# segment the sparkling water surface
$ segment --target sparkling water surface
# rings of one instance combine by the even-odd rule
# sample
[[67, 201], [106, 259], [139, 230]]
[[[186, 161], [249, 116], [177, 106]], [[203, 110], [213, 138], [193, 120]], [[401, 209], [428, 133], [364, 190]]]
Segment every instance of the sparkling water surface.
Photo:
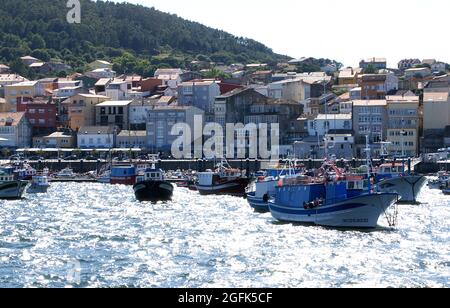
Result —
[[279, 223], [268, 214], [255, 214], [244, 199], [232, 197], [202, 196], [182, 188], [176, 188], [173, 202], [162, 204], [140, 203], [136, 201], [131, 187], [88, 183], [84, 184], [53, 183], [48, 194], [28, 195], [21, 201], [0, 201], [0, 287], [450, 287], [450, 196], [445, 196], [438, 190], [423, 189], [419, 205], [399, 205], [398, 226], [390, 229], [385, 217], [380, 217], [378, 229], [372, 231], [342, 230], [306, 225]]

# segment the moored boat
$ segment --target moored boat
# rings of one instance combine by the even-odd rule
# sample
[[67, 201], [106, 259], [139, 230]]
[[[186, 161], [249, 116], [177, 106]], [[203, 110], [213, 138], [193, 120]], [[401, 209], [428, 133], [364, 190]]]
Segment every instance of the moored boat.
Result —
[[245, 195], [245, 191], [250, 181], [250, 179], [244, 176], [241, 171], [237, 169], [233, 169], [226, 165], [222, 162], [215, 171], [210, 171], [202, 172], [198, 173], [198, 183], [195, 185], [201, 195], [228, 195], [239, 196], [241, 197]]
[[400, 202], [405, 203], [417, 203], [417, 198], [421, 190], [427, 181], [424, 176], [408, 174], [410, 173], [404, 171], [405, 167], [403, 163], [390, 163], [381, 165], [375, 177], [379, 192], [392, 193], [398, 193], [400, 196]]
[[11, 170], [4, 169], [0, 169], [0, 199], [5, 199], [10, 200], [21, 199], [25, 191], [29, 184], [27, 181], [19, 180], [14, 180], [14, 175]]
[[58, 172], [59, 173], [54, 174], [54, 178], [55, 177], [59, 179], [72, 179], [76, 177], [76, 175], [73, 171], [73, 169], [69, 168], [65, 168]]
[[161, 169], [150, 168], [144, 171], [144, 175], [139, 175], [137, 179], [137, 183], [133, 187], [135, 194], [137, 200], [141, 201], [166, 201], [171, 200], [172, 196], [173, 196], [174, 186], [170, 183], [164, 180], [164, 173]]
[[136, 184], [136, 180], [137, 172], [136, 167], [133, 165], [116, 165], [111, 167], [110, 182], [112, 184], [132, 185]]
[[50, 185], [48, 181], [48, 178], [46, 174], [38, 174], [32, 177], [31, 184], [27, 190], [27, 193], [31, 194], [40, 193], [46, 193]]
[[398, 201], [398, 193], [374, 193], [371, 188], [370, 182], [362, 176], [349, 175], [347, 178], [339, 169], [332, 165], [319, 168], [320, 173], [311, 176], [301, 175], [282, 182], [276, 189], [275, 198], [269, 201], [269, 208], [273, 217], [281, 221], [311, 223], [324, 226], [354, 228], [375, 228], [381, 215], [392, 205]]

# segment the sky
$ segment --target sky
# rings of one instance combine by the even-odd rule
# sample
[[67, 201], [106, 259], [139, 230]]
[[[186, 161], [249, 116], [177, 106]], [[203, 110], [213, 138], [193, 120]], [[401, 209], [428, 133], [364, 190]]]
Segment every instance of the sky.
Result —
[[357, 66], [361, 59], [372, 57], [386, 57], [390, 67], [396, 67], [399, 60], [406, 58], [431, 58], [450, 63], [450, 42], [448, 38], [448, 23], [446, 15], [450, 10], [450, 0], [331, 0], [209, 0], [134, 0], [122, 1], [115, 1], [136, 3], [174, 14], [189, 20], [196, 21], [208, 26], [226, 31], [237, 36], [252, 38], [270, 47], [275, 52], [297, 58], [303, 57], [328, 58], [336, 60], [347, 66]]

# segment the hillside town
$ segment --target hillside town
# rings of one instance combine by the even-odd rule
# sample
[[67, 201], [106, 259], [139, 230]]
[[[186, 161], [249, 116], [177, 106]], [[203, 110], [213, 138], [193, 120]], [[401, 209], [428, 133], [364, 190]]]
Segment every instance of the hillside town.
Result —
[[[0, 64], [0, 140], [2, 156], [6, 157], [21, 149], [38, 152], [47, 149], [125, 149], [138, 148], [147, 153], [159, 153], [169, 157], [172, 143], [176, 137], [170, 133], [176, 123], [194, 123], [194, 117], [201, 117], [204, 125], [213, 121], [224, 126], [228, 123], [279, 123], [280, 155], [302, 158], [322, 158], [326, 154], [345, 159], [363, 156], [368, 134], [373, 157], [388, 156], [418, 157], [422, 154], [433, 153], [450, 146], [450, 84], [449, 65], [433, 59], [405, 59], [399, 62], [397, 68], [388, 68], [386, 58], [372, 58], [361, 60], [358, 67], [340, 67], [330, 64], [315, 72], [297, 73], [299, 65], [307, 64], [313, 58], [300, 58], [272, 66], [262, 63], [224, 65], [220, 63], [192, 63], [193, 70], [183, 70], [179, 68], [161, 68], [156, 70], [153, 77], [147, 78], [134, 74], [118, 75], [113, 69], [113, 64], [103, 60], [92, 61], [87, 72], [58, 77], [61, 71], [70, 71], [70, 67], [62, 63], [47, 63], [30, 56], [19, 58], [24, 64], [38, 73], [56, 76], [31, 81], [17, 74], [4, 64]], [[212, 72], [223, 77], [206, 78]]]

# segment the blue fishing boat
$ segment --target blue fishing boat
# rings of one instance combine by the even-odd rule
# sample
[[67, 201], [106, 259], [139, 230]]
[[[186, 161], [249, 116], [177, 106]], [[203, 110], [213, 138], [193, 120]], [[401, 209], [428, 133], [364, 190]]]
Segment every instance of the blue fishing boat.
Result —
[[274, 199], [269, 201], [269, 208], [273, 217], [281, 221], [308, 223], [325, 226], [336, 227], [365, 228], [375, 228], [381, 215], [392, 205], [396, 203], [398, 199], [398, 194], [394, 193], [381, 193], [363, 192], [364, 182], [363, 178], [356, 180], [341, 180], [330, 182], [320, 182], [320, 179], [302, 178], [298, 183], [283, 185], [276, 188], [276, 195]]
[[[276, 189], [275, 199], [269, 201], [269, 208], [273, 217], [281, 221], [311, 223], [324, 226], [354, 228], [375, 228], [381, 215], [391, 206], [397, 202], [399, 198], [398, 193], [377, 193], [372, 190], [369, 172], [370, 168], [367, 169], [367, 175], [351, 175], [345, 174], [332, 162], [325, 162], [322, 167], [317, 170], [314, 176], [304, 175], [286, 179]], [[369, 150], [367, 152], [367, 165], [370, 166]]]

